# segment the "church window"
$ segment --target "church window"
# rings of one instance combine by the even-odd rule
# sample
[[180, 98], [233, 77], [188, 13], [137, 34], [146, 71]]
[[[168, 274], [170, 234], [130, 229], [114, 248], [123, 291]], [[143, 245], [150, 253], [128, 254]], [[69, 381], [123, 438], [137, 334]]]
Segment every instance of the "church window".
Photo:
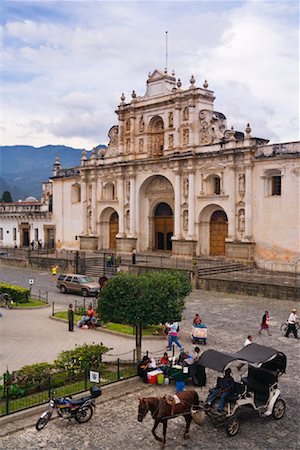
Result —
[[220, 177], [215, 176], [213, 180], [214, 184], [214, 194], [220, 195], [221, 191], [221, 182]]
[[272, 177], [272, 194], [273, 196], [278, 195], [280, 196], [281, 194], [281, 176], [277, 176], [277, 175]]
[[38, 228], [35, 228], [34, 232], [35, 240], [36, 241], [40, 240], [39, 239], [39, 232]]
[[268, 169], [266, 170], [265, 170], [263, 178], [264, 178], [265, 196], [281, 196], [282, 190], [282, 174], [280, 169]]
[[3, 228], [0, 228], [0, 240], [3, 240]]
[[15, 228], [13, 228], [13, 240], [16, 241], [17, 237], [17, 229]]

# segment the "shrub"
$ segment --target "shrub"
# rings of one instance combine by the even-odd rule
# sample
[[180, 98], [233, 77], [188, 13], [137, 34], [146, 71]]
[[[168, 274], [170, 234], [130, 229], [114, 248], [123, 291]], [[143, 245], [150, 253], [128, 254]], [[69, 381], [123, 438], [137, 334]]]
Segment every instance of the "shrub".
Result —
[[29, 302], [30, 294], [30, 290], [26, 288], [11, 285], [3, 283], [0, 283], [0, 293], [8, 293], [13, 301], [17, 303], [27, 303]]
[[90, 365], [96, 367], [100, 366], [101, 356], [102, 354], [107, 353], [110, 349], [102, 345], [96, 344], [89, 345], [85, 344], [81, 346], [78, 346], [74, 349], [61, 352], [58, 356], [57, 360], [55, 360], [54, 364], [57, 369], [61, 369], [68, 370], [72, 372], [81, 371], [81, 372]]

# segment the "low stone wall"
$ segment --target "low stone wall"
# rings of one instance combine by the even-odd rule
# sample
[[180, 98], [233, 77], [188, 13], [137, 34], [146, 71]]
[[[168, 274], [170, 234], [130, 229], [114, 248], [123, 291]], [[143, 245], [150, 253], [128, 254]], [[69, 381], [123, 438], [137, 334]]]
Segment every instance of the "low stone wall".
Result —
[[275, 285], [264, 283], [253, 282], [238, 280], [229, 280], [202, 278], [198, 278], [196, 285], [198, 289], [212, 290], [220, 292], [227, 292], [237, 294], [237, 293], [246, 294], [252, 296], [261, 296], [271, 298], [276, 298], [282, 300], [290, 300], [295, 301], [300, 300], [300, 288], [298, 287], [281, 285]]

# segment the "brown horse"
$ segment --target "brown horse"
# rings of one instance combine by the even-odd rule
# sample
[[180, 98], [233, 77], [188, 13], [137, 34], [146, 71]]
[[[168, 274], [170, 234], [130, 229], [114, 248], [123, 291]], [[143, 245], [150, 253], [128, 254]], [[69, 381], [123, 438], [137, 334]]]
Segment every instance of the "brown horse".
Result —
[[[165, 448], [167, 425], [168, 420], [177, 416], [183, 415], [186, 422], [186, 426], [184, 434], [185, 439], [189, 438], [189, 430], [192, 419], [191, 410], [192, 406], [199, 406], [199, 398], [197, 392], [193, 390], [182, 392], [176, 394], [180, 402], [175, 404], [176, 400], [169, 396], [159, 397], [148, 397], [139, 399], [138, 417], [138, 421], [142, 422], [149, 410], [154, 421], [154, 425], [152, 429], [152, 434], [154, 435], [155, 439], [161, 442], [161, 448]], [[160, 422], [163, 424], [163, 438], [157, 436], [155, 431]]]

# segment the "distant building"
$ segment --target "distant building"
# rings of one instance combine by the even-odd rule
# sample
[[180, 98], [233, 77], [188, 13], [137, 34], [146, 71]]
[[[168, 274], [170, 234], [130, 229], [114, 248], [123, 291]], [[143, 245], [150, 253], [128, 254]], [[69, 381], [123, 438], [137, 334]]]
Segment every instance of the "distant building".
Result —
[[44, 183], [42, 187], [43, 193], [41, 201], [39, 201], [34, 197], [27, 197], [24, 201], [20, 200], [18, 202], [6, 203], [0, 203], [0, 245], [7, 247], [29, 247], [37, 249], [43, 247], [53, 248], [55, 244], [55, 227], [52, 223], [52, 182]]

